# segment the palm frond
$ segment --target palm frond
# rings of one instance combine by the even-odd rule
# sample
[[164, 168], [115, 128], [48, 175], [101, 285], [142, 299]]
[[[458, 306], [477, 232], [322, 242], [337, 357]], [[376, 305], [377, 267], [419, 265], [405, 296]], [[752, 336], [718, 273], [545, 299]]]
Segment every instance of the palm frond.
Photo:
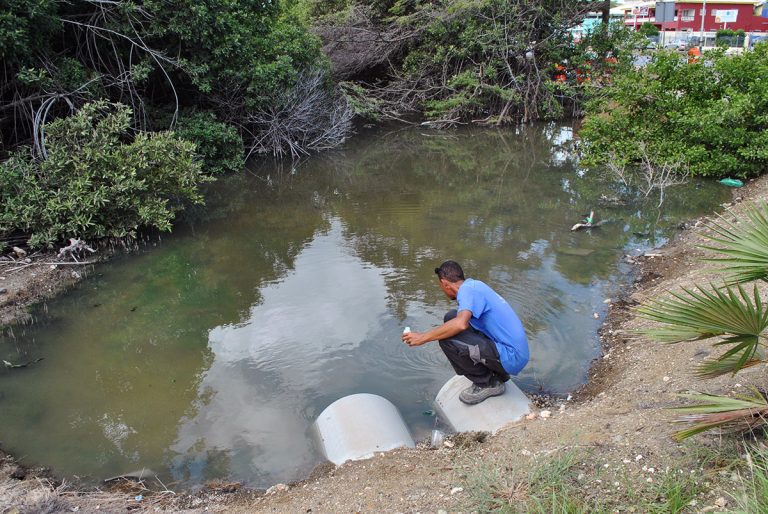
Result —
[[753, 388], [751, 395], [738, 395], [731, 397], [695, 392], [679, 395], [698, 402], [699, 404], [673, 408], [674, 411], [689, 413], [675, 422], [691, 424], [692, 427], [673, 433], [674, 440], [680, 441], [702, 432], [717, 428], [727, 430], [748, 431], [760, 426], [768, 426], [768, 399], [765, 394]]
[[747, 207], [744, 212], [747, 219], [730, 220], [719, 214], [717, 221], [708, 224], [710, 229], [715, 235], [704, 235], [716, 245], [702, 245], [702, 247], [723, 255], [723, 257], [710, 258], [704, 260], [721, 263], [725, 266], [720, 270], [725, 273], [729, 283], [742, 283], [758, 280], [768, 279], [768, 203], [763, 202]]
[[698, 368], [697, 375], [701, 377], [713, 377], [728, 373], [735, 373], [744, 368], [764, 361], [761, 336], [768, 326], [768, 304], [763, 304], [756, 284], [750, 296], [742, 286], [718, 288], [710, 284], [711, 291], [696, 285], [697, 290], [683, 289], [685, 293], [670, 293], [672, 297], [656, 299], [638, 308], [638, 315], [661, 324], [657, 327], [641, 330], [640, 333], [660, 342], [675, 343], [726, 335], [722, 341], [717, 342], [715, 346], [732, 346], [718, 358], [705, 361]]
[[661, 323], [663, 327], [640, 331], [662, 342], [678, 342], [695, 339], [701, 339], [728, 334], [758, 337], [768, 326], [768, 306], [764, 306], [756, 286], [753, 290], [752, 297], [739, 285], [736, 290], [729, 286], [720, 289], [710, 284], [711, 291], [697, 285], [696, 290], [684, 288], [685, 294], [672, 292], [670, 298], [657, 298], [639, 307], [637, 311], [641, 317]]
[[766, 362], [758, 337], [752, 336], [730, 336], [714, 344], [714, 346], [732, 345], [733, 346], [720, 356], [712, 359], [706, 359], [696, 367], [694, 374], [700, 378], [712, 378], [730, 373], [735, 375], [738, 371]]
[[694, 376], [701, 379], [708, 378], [713, 378], [728, 374], [735, 374], [741, 370], [768, 362], [762, 358], [750, 358], [744, 361], [743, 357], [749, 355], [746, 351], [740, 356], [735, 356], [728, 358], [723, 357], [704, 360], [704, 361], [695, 367]]

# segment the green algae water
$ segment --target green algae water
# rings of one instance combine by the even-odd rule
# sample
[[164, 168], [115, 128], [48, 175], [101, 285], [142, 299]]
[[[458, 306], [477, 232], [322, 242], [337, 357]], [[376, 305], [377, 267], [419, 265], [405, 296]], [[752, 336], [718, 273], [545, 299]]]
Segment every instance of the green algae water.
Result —
[[[579, 169], [567, 150], [574, 133], [570, 126], [550, 125], [509, 131], [465, 130], [445, 133], [406, 129], [357, 136], [345, 149], [311, 158], [295, 167], [267, 162], [211, 186], [206, 210], [190, 213], [171, 235], [99, 267], [78, 286], [35, 312], [33, 325], [6, 327], [0, 339], [0, 358], [13, 362], [45, 359], [25, 369], [0, 369], [0, 445], [29, 465], [49, 465], [57, 474], [92, 482], [145, 467], [158, 472], [165, 483], [187, 488], [211, 479], [238, 480], [256, 488], [303, 478], [322, 460], [308, 431], [317, 414], [339, 397], [362, 392], [383, 395], [399, 408], [416, 439], [427, 437], [435, 419], [424, 415], [442, 384], [454, 374], [436, 343], [410, 349], [399, 341], [404, 325], [420, 331], [435, 326], [452, 306], [437, 287], [432, 269], [445, 259], [460, 260], [469, 276], [486, 281], [509, 300], [523, 321], [530, 339], [531, 362], [515, 381], [524, 391], [566, 394], [585, 382], [590, 361], [599, 356], [598, 328], [606, 309], [604, 300], [630, 284], [621, 256], [663, 243], [688, 218], [711, 212], [730, 195], [726, 187], [699, 181], [666, 190], [665, 202], [619, 187], [601, 175]], [[570, 232], [593, 208], [605, 224], [597, 230]]]

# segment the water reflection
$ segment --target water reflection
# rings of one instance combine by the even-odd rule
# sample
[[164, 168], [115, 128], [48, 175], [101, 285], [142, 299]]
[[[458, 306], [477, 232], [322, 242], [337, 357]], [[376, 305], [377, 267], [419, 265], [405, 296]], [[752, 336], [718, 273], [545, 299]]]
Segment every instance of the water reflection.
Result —
[[[225, 449], [238, 456], [242, 463], [230, 470], [237, 475], [245, 474], [251, 469], [268, 469], [272, 479], [285, 481], [293, 479], [317, 462], [306, 433], [308, 412], [314, 414], [312, 399], [321, 391], [335, 395], [359, 386], [360, 375], [353, 370], [333, 372], [334, 363], [343, 361], [382, 328], [371, 320], [385, 319], [387, 309], [383, 276], [379, 271], [365, 265], [345, 248], [340, 222], [334, 219], [328, 232], [319, 236], [303, 250], [294, 263], [294, 270], [278, 283], [265, 289], [260, 301], [251, 307], [248, 317], [240, 323], [217, 326], [209, 333], [209, 342], [214, 358], [198, 389], [201, 399], [193, 417], [182, 420], [178, 438], [171, 449], [185, 457], [175, 459], [175, 473], [181, 478], [198, 480], [208, 477], [195, 474], [204, 468], [196, 464], [201, 459], [206, 460], [208, 448]], [[359, 316], [359, 305], [365, 305], [365, 316]]]
[[[0, 357], [13, 362], [45, 357], [41, 364], [14, 374], [0, 369], [0, 438], [6, 448], [31, 462], [51, 465], [58, 473], [100, 478], [147, 466], [188, 485], [225, 477], [260, 487], [304, 477], [320, 459], [306, 431], [320, 411], [343, 395], [365, 392], [383, 395], [398, 406], [416, 438], [427, 435], [435, 420], [422, 414], [452, 371], [436, 344], [410, 349], [399, 341], [402, 326], [429, 329], [452, 305], [437, 288], [432, 268], [448, 257], [462, 261], [469, 275], [488, 282], [508, 299], [523, 320], [531, 342], [531, 363], [516, 380], [525, 390], [567, 393], [584, 381], [590, 361], [599, 354], [596, 330], [604, 310], [603, 300], [616, 292], [624, 275], [619, 263], [622, 252], [663, 241], [681, 219], [710, 211], [728, 192], [704, 183], [673, 190], [662, 208], [618, 188], [599, 174], [578, 169], [570, 159], [571, 127], [554, 125], [503, 131], [472, 130], [427, 134], [413, 128], [359, 138], [343, 151], [318, 156], [295, 168], [266, 164], [212, 186], [207, 210], [191, 212], [186, 224], [154, 248], [109, 263], [72, 292], [51, 303], [37, 325], [7, 330], [0, 341]], [[599, 230], [571, 233], [568, 228], [593, 208], [608, 222]], [[625, 204], [600, 205], [601, 198], [619, 195]]]

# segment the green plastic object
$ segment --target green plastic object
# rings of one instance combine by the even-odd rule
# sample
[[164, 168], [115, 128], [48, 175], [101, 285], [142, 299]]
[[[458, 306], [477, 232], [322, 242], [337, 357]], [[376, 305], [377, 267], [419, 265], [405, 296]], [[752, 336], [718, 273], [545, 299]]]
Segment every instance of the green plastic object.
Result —
[[731, 178], [725, 178], [718, 181], [722, 184], [732, 187], [741, 187], [745, 184], [740, 180]]

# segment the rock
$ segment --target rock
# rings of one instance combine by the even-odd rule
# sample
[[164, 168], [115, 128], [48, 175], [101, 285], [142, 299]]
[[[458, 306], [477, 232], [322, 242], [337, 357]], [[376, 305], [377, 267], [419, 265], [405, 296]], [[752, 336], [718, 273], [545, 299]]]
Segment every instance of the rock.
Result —
[[279, 483], [267, 489], [266, 493], [267, 495], [271, 495], [275, 494], [279, 492], [285, 492], [289, 490], [289, 486], [285, 484], [281, 483]]
[[445, 440], [443, 443], [444, 446], [448, 448], [452, 448], [456, 445], [455, 444], [453, 441], [449, 440]]
[[546, 419], [550, 417], [551, 417], [552, 412], [548, 410], [544, 410], [539, 413], [541, 418]]
[[728, 501], [723, 497], [720, 497], [715, 500], [715, 506], [722, 509], [723, 508], [727, 505]]
[[664, 376], [663, 379], [664, 382], [668, 382], [670, 379], [670, 377], [668, 376]]
[[26, 478], [27, 474], [26, 470], [25, 469], [21, 467], [17, 467], [10, 475], [11, 478], [18, 480], [22, 480]]
[[531, 413], [525, 416], [527, 420], [532, 420], [536, 418], [537, 416], [537, 414], [535, 413]]
[[7, 288], [0, 288], [0, 294], [6, 294], [7, 292]]
[[450, 494], [453, 495], [461, 492], [464, 490], [463, 487], [455, 487], [451, 489]]
[[24, 250], [18, 247], [15, 247], [15, 245], [12, 249], [15, 254], [19, 257], [25, 257], [27, 254], [28, 253]]

